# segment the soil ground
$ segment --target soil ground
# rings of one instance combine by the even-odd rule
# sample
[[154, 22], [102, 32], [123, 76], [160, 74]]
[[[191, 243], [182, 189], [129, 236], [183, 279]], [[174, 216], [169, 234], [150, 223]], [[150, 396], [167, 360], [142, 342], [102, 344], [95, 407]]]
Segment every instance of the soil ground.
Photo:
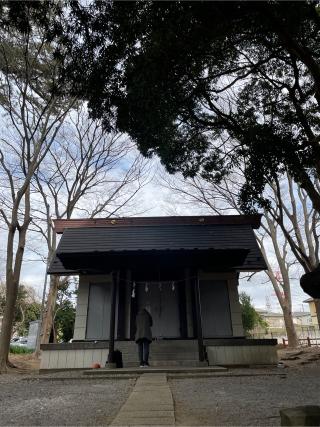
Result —
[[9, 372], [13, 373], [29, 373], [31, 374], [39, 370], [40, 364], [40, 360], [37, 358], [32, 354], [10, 354], [10, 355], [9, 359], [11, 363], [17, 367], [17, 370], [13, 369]]

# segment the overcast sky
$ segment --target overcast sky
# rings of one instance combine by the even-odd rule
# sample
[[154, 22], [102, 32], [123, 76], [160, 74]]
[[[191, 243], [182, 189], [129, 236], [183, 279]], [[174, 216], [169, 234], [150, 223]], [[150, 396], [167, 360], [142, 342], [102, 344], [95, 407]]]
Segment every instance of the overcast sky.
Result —
[[[188, 215], [203, 214], [203, 211], [194, 207], [193, 208], [183, 205], [175, 205], [174, 201], [175, 199], [170, 191], [162, 187], [157, 183], [157, 179], [155, 179], [144, 187], [139, 196], [138, 206], [140, 211], [145, 216], [161, 216], [177, 214], [182, 215]], [[273, 311], [281, 311], [271, 284], [268, 280], [264, 272], [254, 275], [249, 281], [245, 278], [241, 278], [239, 290], [248, 293], [252, 298], [254, 305], [258, 308], [264, 309], [268, 306]], [[42, 294], [44, 280], [45, 268], [43, 262], [38, 259], [37, 255], [29, 251], [26, 251], [22, 272], [21, 283], [32, 286], [36, 289], [39, 296]], [[296, 311], [309, 311], [308, 304], [303, 304], [303, 302], [308, 296], [301, 289], [299, 285], [299, 272], [297, 271], [293, 276], [292, 280], [293, 308]], [[2, 243], [0, 254], [2, 261], [4, 261], [4, 245]], [[4, 277], [4, 266], [2, 262], [2, 268], [0, 271], [2, 281]], [[0, 236], [1, 242], [4, 243], [4, 234], [0, 232]], [[35, 240], [35, 236], [29, 235], [29, 239]]]

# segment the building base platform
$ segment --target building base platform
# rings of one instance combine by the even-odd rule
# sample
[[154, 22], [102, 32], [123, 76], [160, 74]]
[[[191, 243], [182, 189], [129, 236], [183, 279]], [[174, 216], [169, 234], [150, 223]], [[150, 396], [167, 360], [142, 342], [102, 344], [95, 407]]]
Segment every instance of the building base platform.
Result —
[[[158, 340], [153, 342], [150, 347], [150, 364], [152, 369], [181, 369], [200, 368], [205, 369], [209, 367], [226, 366], [273, 365], [278, 362], [276, 349], [277, 341], [270, 339], [247, 339], [241, 338], [228, 338], [206, 339], [205, 342], [207, 358], [207, 362], [199, 362], [197, 340]], [[40, 371], [71, 369], [90, 369], [94, 363], [98, 363], [104, 369], [108, 356], [108, 341], [78, 341], [80, 342], [41, 345], [42, 354], [41, 358]], [[124, 368], [135, 368], [139, 369], [137, 345], [134, 341], [115, 341], [115, 348], [122, 352]], [[100, 373], [103, 369], [97, 369]], [[110, 369], [106, 370], [110, 373]]]

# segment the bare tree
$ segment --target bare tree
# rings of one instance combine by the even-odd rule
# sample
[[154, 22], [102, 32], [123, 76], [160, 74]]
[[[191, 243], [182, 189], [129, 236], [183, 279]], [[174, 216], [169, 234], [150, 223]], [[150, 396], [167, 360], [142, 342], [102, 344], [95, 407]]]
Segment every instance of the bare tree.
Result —
[[[319, 264], [319, 214], [316, 210], [312, 208], [312, 204], [306, 192], [294, 182], [290, 174], [286, 173], [285, 178], [285, 186], [283, 180], [276, 179], [271, 185], [272, 191], [272, 205], [268, 210], [270, 214], [280, 227], [287, 239], [291, 249], [297, 260], [306, 273], [314, 270]], [[320, 187], [318, 180], [314, 179], [314, 183], [315, 187]]]
[[[118, 215], [133, 208], [136, 195], [148, 179], [148, 171], [146, 163], [138, 153], [133, 143], [127, 138], [120, 134], [109, 134], [104, 131], [100, 122], [90, 119], [84, 105], [80, 105], [66, 120], [59, 138], [50, 148], [47, 156], [35, 175], [34, 190], [40, 195], [39, 206], [33, 213], [32, 229], [39, 232], [47, 244], [47, 263], [51, 261], [57, 245], [57, 238], [51, 221], [52, 217], [59, 219], [83, 216], [92, 218], [99, 216], [109, 217]], [[56, 301], [59, 287], [65, 284], [66, 279], [55, 276], [51, 276], [48, 296], [42, 322], [41, 343], [48, 343], [51, 332]]]
[[[290, 272], [291, 268], [296, 262], [287, 249], [289, 245], [288, 240], [279, 233], [279, 226], [265, 209], [264, 214], [264, 221], [262, 221], [262, 233], [258, 231], [256, 232], [256, 236], [268, 268], [266, 273], [272, 285], [282, 310], [288, 339], [288, 345], [291, 347], [296, 347], [299, 343], [293, 320], [292, 311], [292, 302]], [[274, 253], [276, 257], [277, 263], [279, 270], [275, 270], [270, 259], [270, 253], [268, 254], [265, 243], [265, 238], [270, 237], [272, 244]]]
[[[298, 263], [302, 266], [305, 271], [312, 271], [319, 261], [318, 257], [319, 239], [319, 214], [313, 209], [312, 204], [307, 195], [292, 179], [287, 172], [283, 177], [269, 184], [265, 196], [269, 202], [268, 206], [263, 209], [263, 215], [261, 231], [256, 232], [257, 239], [268, 266], [266, 273], [271, 282], [283, 313], [288, 337], [289, 345], [294, 347], [298, 344], [298, 340], [293, 321], [292, 314], [291, 280], [290, 275], [291, 268]], [[209, 182], [197, 177], [190, 179], [164, 177], [165, 185], [175, 193], [182, 204], [195, 204], [206, 212], [210, 211], [218, 214], [242, 213], [239, 208], [238, 199], [239, 189], [243, 182], [243, 176], [240, 170], [218, 184]], [[271, 260], [272, 255], [275, 255], [277, 266], [275, 269]], [[270, 254], [270, 248], [266, 246], [266, 241], [271, 242], [273, 250]], [[281, 280], [276, 273], [276, 270], [281, 272]]]
[[39, 32], [35, 35], [28, 31], [22, 35], [10, 30], [1, 28], [0, 59], [0, 106], [1, 110], [0, 157], [0, 178], [2, 186], [0, 197], [1, 208], [0, 212], [6, 234], [6, 303], [0, 340], [0, 372], [6, 371], [8, 362], [8, 355], [13, 323], [13, 315], [17, 294], [24, 251], [26, 243], [26, 235], [31, 219], [31, 182], [41, 163], [49, 151], [58, 134], [67, 113], [73, 105], [73, 101], [59, 94], [59, 84], [57, 78], [58, 64], [52, 57], [50, 48], [45, 42], [44, 36]]

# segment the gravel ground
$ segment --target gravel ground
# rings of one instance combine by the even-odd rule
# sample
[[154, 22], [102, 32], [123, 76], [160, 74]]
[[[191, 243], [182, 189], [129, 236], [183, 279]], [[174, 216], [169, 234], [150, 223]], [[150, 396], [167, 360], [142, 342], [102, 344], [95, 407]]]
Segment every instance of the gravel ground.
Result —
[[[175, 379], [169, 380], [175, 403], [176, 425], [207, 425], [214, 426], [221, 425], [225, 426], [236, 425], [257, 425], [261, 426], [280, 425], [279, 409], [300, 405], [320, 405], [320, 394], [319, 389], [320, 367], [315, 366], [301, 369], [281, 369], [281, 375], [239, 376], [232, 376], [232, 374], [239, 375], [245, 375], [257, 373], [263, 374], [262, 370], [256, 371], [248, 369], [230, 371], [229, 375], [225, 377], [195, 379]], [[279, 373], [280, 369], [265, 370], [266, 374]]]
[[54, 375], [43, 376], [39, 379], [30, 376], [4, 375], [0, 377], [0, 425], [34, 425], [38, 426], [75, 425], [108, 425], [116, 415], [122, 405], [126, 400], [134, 385], [134, 380], [80, 380], [74, 379], [70, 376], [64, 380], [54, 380]]
[[[168, 379], [174, 397], [176, 422], [177, 425], [207, 426], [252, 425], [266, 426], [271, 425], [280, 425], [279, 409], [293, 406], [311, 404], [320, 405], [319, 381], [320, 375], [320, 348], [310, 348], [296, 351], [282, 350], [280, 356], [286, 368], [231, 369], [224, 373], [217, 373], [217, 376], [204, 378], [197, 377]], [[37, 426], [74, 425], [108, 425], [114, 418], [129, 395], [135, 383], [135, 379], [102, 379], [85, 377], [81, 371], [69, 371], [38, 375], [34, 367], [34, 360], [22, 359], [18, 369], [11, 370], [9, 375], [0, 375], [0, 425], [33, 425]]]

